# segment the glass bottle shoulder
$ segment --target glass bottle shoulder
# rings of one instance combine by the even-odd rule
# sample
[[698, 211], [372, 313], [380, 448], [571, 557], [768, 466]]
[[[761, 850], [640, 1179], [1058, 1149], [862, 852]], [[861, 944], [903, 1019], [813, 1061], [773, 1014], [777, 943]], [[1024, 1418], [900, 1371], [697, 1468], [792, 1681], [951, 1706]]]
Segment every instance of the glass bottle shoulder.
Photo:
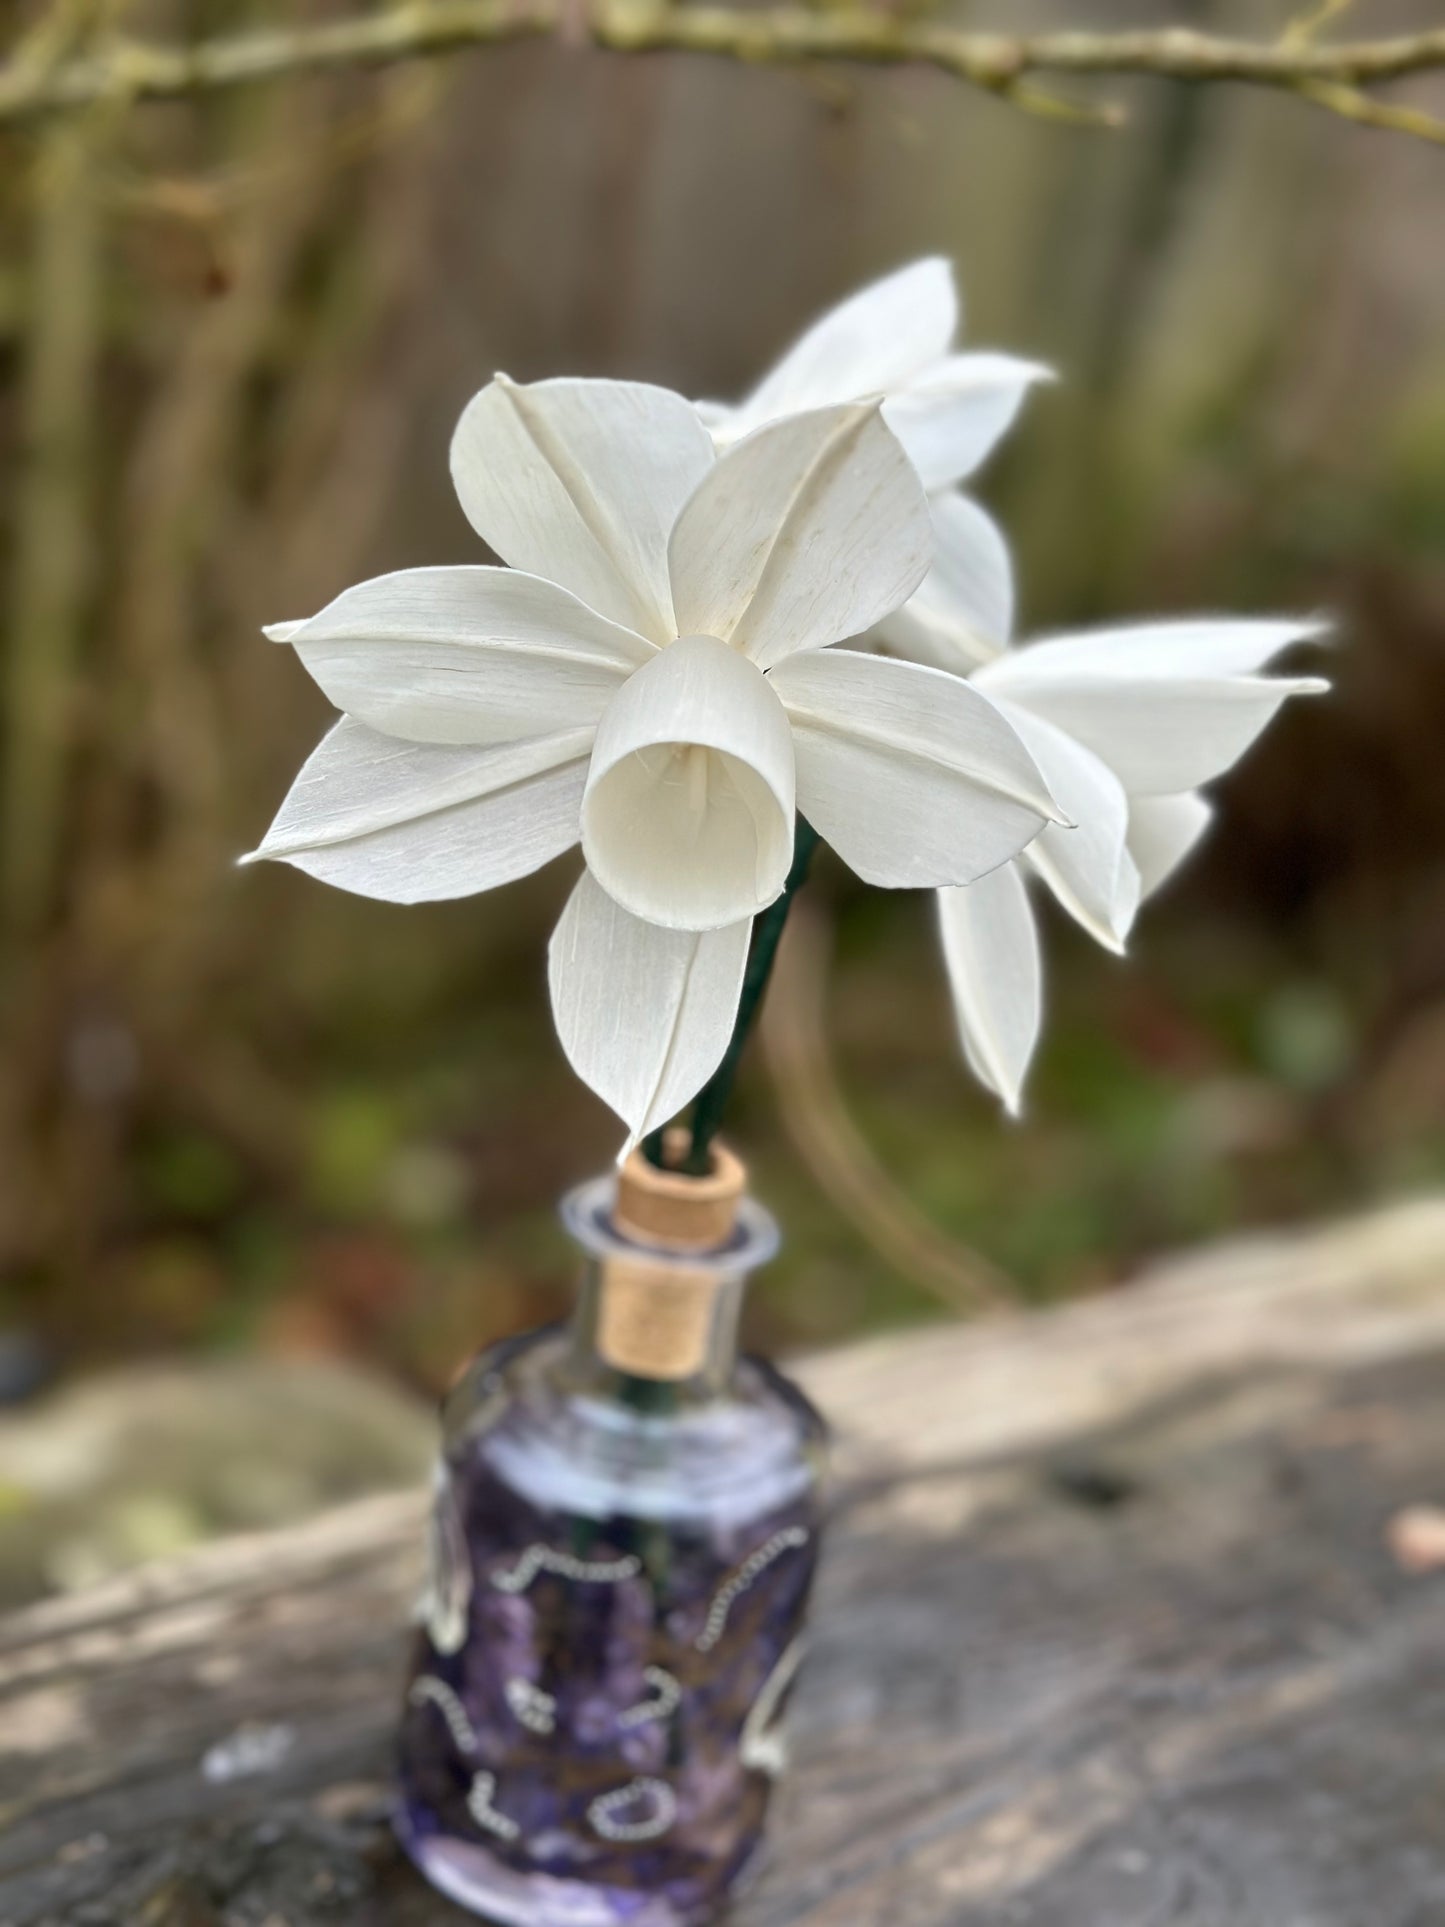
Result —
[[775, 1368], [753, 1357], [739, 1358], [722, 1386], [706, 1391], [633, 1382], [620, 1397], [618, 1385], [578, 1356], [570, 1333], [557, 1328], [501, 1343], [478, 1356], [460, 1378], [443, 1407], [443, 1453], [453, 1474], [468, 1483], [479, 1475], [499, 1481], [540, 1512], [564, 1512], [601, 1521], [617, 1517], [733, 1530], [772, 1513], [814, 1508], [826, 1465], [826, 1427], [803, 1393]]

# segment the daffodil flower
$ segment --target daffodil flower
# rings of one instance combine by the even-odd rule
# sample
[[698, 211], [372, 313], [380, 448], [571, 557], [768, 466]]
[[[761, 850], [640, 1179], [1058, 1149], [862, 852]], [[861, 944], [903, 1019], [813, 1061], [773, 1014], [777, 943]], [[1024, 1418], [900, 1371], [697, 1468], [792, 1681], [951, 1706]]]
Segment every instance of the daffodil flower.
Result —
[[867, 642], [891, 655], [968, 679], [992, 697], [1030, 749], [1071, 826], [1050, 825], [1025, 851], [968, 885], [938, 890], [941, 931], [963, 1048], [974, 1071], [1016, 1115], [1042, 1019], [1042, 971], [1037, 929], [1025, 879], [1040, 879], [1100, 944], [1121, 951], [1140, 901], [1160, 885], [1198, 841], [1211, 815], [1197, 788], [1237, 761], [1287, 696], [1325, 687], [1313, 678], [1269, 679], [1260, 673], [1284, 647], [1317, 632], [1313, 623], [1213, 621], [1146, 625], [1011, 649], [1015, 595], [1009, 547], [989, 515], [959, 489], [1011, 425], [1031, 384], [1050, 377], [1047, 368], [1006, 355], [953, 353], [960, 309], [949, 262], [930, 257], [864, 288], [817, 321], [741, 404], [699, 403], [699, 412], [720, 446], [798, 409], [874, 395], [930, 496], [935, 542], [934, 562], [910, 598], [877, 623]]
[[[1098, 943], [1122, 952], [1140, 902], [1167, 879], [1201, 838], [1212, 812], [1197, 790], [1229, 769], [1248, 749], [1289, 696], [1320, 692], [1328, 686], [1315, 676], [1271, 677], [1262, 673], [1283, 650], [1322, 632], [1316, 621], [1203, 618], [1087, 631], [1009, 649], [1007, 625], [989, 635], [987, 613], [976, 607], [930, 633], [927, 658], [968, 676], [1012, 722], [1074, 826], [1065, 837], [1050, 825], [1021, 855], [970, 885], [938, 891], [940, 929], [962, 1045], [974, 1074], [1016, 1115], [1042, 1020], [1042, 965], [1028, 879], [1039, 880]], [[979, 636], [993, 644], [980, 664]]]
[[575, 1069], [640, 1135], [672, 1117], [700, 1088], [724, 1054], [736, 1015], [752, 918], [784, 889], [798, 809], [863, 879], [892, 887], [962, 885], [995, 870], [1061, 814], [1021, 738], [978, 689], [936, 668], [828, 647], [878, 624], [918, 587], [933, 553], [929, 509], [917, 474], [873, 402], [821, 407], [767, 423], [719, 456], [695, 409], [679, 396], [644, 384], [562, 380], [521, 387], [499, 376], [465, 409], [452, 444], [452, 474], [465, 514], [506, 566], [430, 568], [389, 575], [349, 589], [314, 617], [267, 632], [290, 646], [343, 716], [306, 764], [258, 851], [347, 889], [401, 903], [471, 895], [525, 875], [580, 842], [586, 867], [551, 941], [549, 981], [559, 1035]]

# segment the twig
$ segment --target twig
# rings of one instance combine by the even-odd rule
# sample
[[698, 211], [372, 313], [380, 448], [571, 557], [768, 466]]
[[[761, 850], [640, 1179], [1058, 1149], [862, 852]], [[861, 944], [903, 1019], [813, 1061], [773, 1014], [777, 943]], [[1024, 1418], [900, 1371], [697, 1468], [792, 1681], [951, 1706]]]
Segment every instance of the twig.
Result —
[[1341, 117], [1359, 124], [1386, 131], [1405, 134], [1437, 145], [1445, 145], [1445, 122], [1420, 110], [1389, 102], [1381, 101], [1357, 88], [1320, 82], [1304, 83], [1299, 90], [1303, 97]]
[[833, 1206], [898, 1274], [955, 1309], [970, 1313], [1013, 1303], [1009, 1281], [981, 1255], [947, 1238], [917, 1210], [881, 1167], [850, 1118], [832, 1070], [823, 1023], [823, 988], [829, 970], [831, 930], [825, 914], [805, 899], [796, 904], [779, 952], [770, 996], [763, 1006], [760, 1031], [779, 1115], [790, 1140]]
[[1308, 11], [1292, 20], [1286, 27], [1281, 37], [1281, 46], [1296, 47], [1312, 42], [1325, 27], [1348, 11], [1353, 4], [1353, 0], [1317, 0]]
[[1128, 117], [1126, 108], [1116, 102], [1092, 102], [1061, 96], [1027, 81], [1018, 80], [999, 90], [1000, 97], [1021, 110], [1036, 117], [1063, 124], [1117, 129], [1125, 125]]
[[[235, 832], [227, 813], [227, 785], [234, 760], [225, 753], [224, 681], [207, 657], [205, 628], [196, 615], [214, 595], [214, 549], [223, 541], [222, 514], [250, 380], [281, 322], [288, 283], [325, 193], [329, 115], [313, 114], [292, 130], [285, 99], [258, 99], [250, 139], [267, 152], [287, 127], [293, 165], [284, 175], [267, 176], [234, 236], [235, 283], [229, 299], [211, 304], [188, 329], [130, 442], [122, 484], [121, 567], [109, 594], [107, 659], [131, 710], [128, 727], [105, 741], [88, 787], [86, 823], [73, 875], [75, 900], [86, 919], [84, 951], [118, 983], [136, 1013], [160, 1013], [179, 1035], [206, 965], [225, 970], [227, 952], [215, 933], [226, 903], [224, 854]], [[140, 790], [159, 804], [157, 829], [138, 845], [130, 800]], [[141, 948], [133, 942], [137, 928], [160, 932]]]
[[23, 379], [23, 420], [27, 460], [22, 468], [4, 681], [4, 827], [0, 842], [0, 903], [10, 932], [30, 933], [42, 923], [56, 892], [72, 736], [74, 681], [92, 575], [91, 508], [96, 373], [102, 327], [99, 264], [101, 242], [95, 188], [98, 172], [91, 126], [79, 122], [50, 129], [35, 159], [33, 277]]
[[0, 124], [103, 103], [172, 100], [310, 72], [385, 65], [529, 37], [567, 34], [619, 52], [686, 51], [757, 63], [844, 62], [929, 65], [1033, 112], [1038, 101], [1018, 86], [1028, 75], [1149, 76], [1185, 82], [1237, 82], [1289, 92], [1331, 112], [1417, 134], [1436, 124], [1424, 115], [1361, 115], [1358, 89], [1445, 67], [1445, 28], [1390, 38], [1319, 43], [1312, 35], [1324, 16], [1317, 13], [1303, 29], [1268, 42], [1213, 35], [1179, 27], [1133, 32], [1060, 31], [1027, 36], [961, 29], [931, 20], [903, 19], [856, 5], [823, 11], [797, 6], [675, 6], [659, 0], [600, 0], [580, 19], [572, 0], [419, 0], [415, 3], [328, 22], [220, 35], [184, 47], [120, 37], [48, 67], [15, 57], [0, 70]]
[[[26, 337], [22, 402], [26, 462], [16, 526], [16, 557], [10, 603], [11, 631], [4, 668], [4, 806], [0, 848], [0, 909], [11, 932], [32, 933], [50, 907], [61, 843], [66, 764], [70, 755], [74, 669], [91, 577], [90, 507], [94, 388], [102, 328], [99, 277], [101, 235], [97, 215], [94, 129], [83, 123], [49, 130], [34, 155], [33, 283]], [[22, 37], [13, 56], [13, 70], [42, 84], [82, 48], [95, 16], [91, 0], [61, 0]]]

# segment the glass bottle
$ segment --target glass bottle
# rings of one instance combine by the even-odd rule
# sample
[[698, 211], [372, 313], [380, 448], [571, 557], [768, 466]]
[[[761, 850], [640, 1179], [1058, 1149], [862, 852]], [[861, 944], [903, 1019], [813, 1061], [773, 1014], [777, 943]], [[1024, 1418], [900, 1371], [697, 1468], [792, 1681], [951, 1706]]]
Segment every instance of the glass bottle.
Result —
[[659, 1170], [635, 1156], [620, 1175], [586, 1184], [564, 1200], [563, 1219], [587, 1258], [572, 1326], [504, 1342], [475, 1359], [446, 1400], [432, 1531], [431, 1569], [402, 1720], [398, 1828], [404, 1847], [430, 1882], [465, 1907], [511, 1927], [682, 1927], [711, 1918], [756, 1861], [772, 1782], [785, 1760], [780, 1724], [801, 1654], [801, 1629], [817, 1553], [825, 1428], [802, 1393], [767, 1363], [736, 1355], [738, 1313], [748, 1275], [777, 1250], [776, 1224], [743, 1190], [742, 1166], [720, 1149], [706, 1178]]

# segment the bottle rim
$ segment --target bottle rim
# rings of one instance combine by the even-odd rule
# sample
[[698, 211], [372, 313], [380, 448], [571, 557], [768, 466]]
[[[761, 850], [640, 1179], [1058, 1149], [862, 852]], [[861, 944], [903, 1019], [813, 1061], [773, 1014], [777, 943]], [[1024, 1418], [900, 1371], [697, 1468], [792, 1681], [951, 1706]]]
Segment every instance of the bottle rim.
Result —
[[767, 1209], [748, 1195], [739, 1200], [733, 1232], [723, 1244], [709, 1249], [680, 1251], [675, 1248], [650, 1244], [619, 1230], [612, 1219], [617, 1195], [617, 1177], [610, 1172], [571, 1189], [561, 1199], [558, 1213], [566, 1230], [588, 1254], [600, 1259], [618, 1258], [696, 1273], [732, 1275], [753, 1271], [776, 1255], [781, 1241], [778, 1224]]

